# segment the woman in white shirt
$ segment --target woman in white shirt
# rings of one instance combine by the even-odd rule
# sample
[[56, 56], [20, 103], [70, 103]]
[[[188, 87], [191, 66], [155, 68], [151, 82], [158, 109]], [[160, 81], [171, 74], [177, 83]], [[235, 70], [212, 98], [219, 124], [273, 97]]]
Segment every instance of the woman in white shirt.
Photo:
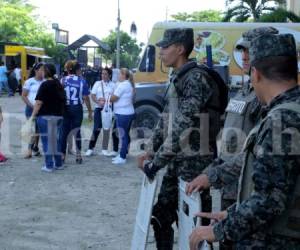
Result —
[[130, 142], [130, 128], [133, 120], [135, 116], [135, 112], [133, 104], [134, 95], [135, 93], [133, 77], [132, 73], [126, 68], [121, 68], [119, 76], [119, 82], [110, 100], [114, 103], [114, 110], [117, 128], [118, 128], [119, 137], [121, 140], [121, 148], [120, 153], [117, 157], [113, 158], [113, 164], [125, 164], [129, 146]]
[[[97, 81], [93, 86], [91, 93], [92, 100], [96, 105], [94, 112], [94, 123], [93, 132], [89, 144], [89, 148], [85, 155], [90, 157], [94, 153], [94, 149], [102, 128], [102, 121], [101, 112], [103, 108], [105, 102], [104, 100], [108, 98], [112, 95], [115, 85], [111, 80], [112, 74], [112, 70], [108, 68], [104, 68], [101, 73], [102, 79], [101, 81]], [[103, 131], [102, 154], [106, 156], [112, 156], [113, 154], [108, 152], [109, 136], [111, 130], [103, 130]]]
[[[30, 118], [32, 114], [36, 96], [40, 86], [44, 80], [44, 65], [43, 63], [39, 63], [34, 65], [29, 75], [29, 77], [24, 84], [22, 92], [22, 99], [26, 105], [25, 110], [25, 115], [28, 120]], [[31, 158], [32, 156], [33, 151], [35, 156], [40, 156], [40, 154], [38, 146], [39, 141], [39, 137], [38, 135], [33, 137], [30, 143], [28, 148], [28, 152], [25, 157], [27, 159]]]

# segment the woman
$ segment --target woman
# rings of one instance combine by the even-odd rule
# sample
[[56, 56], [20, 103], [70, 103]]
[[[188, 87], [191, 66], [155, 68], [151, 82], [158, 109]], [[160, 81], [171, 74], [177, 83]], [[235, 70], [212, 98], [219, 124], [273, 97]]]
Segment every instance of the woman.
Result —
[[121, 142], [121, 148], [120, 153], [117, 157], [113, 158], [112, 163], [117, 165], [126, 163], [126, 157], [128, 153], [128, 149], [130, 141], [130, 128], [133, 120], [135, 116], [134, 105], [133, 107], [134, 91], [135, 93], [134, 87], [133, 76], [131, 72], [125, 68], [121, 68], [119, 76], [119, 82], [111, 98], [111, 102], [114, 103], [114, 109], [116, 124]]
[[52, 64], [44, 64], [45, 77], [45, 81], [41, 85], [39, 89], [35, 99], [36, 101], [32, 115], [30, 119], [34, 120], [36, 118], [39, 131], [41, 135], [42, 144], [45, 157], [45, 166], [42, 167], [42, 171], [48, 172], [52, 172], [55, 168], [56, 170], [63, 169], [62, 164], [62, 158], [60, 138], [62, 127], [63, 114], [64, 114], [66, 98], [64, 90], [59, 81], [55, 76], [56, 72], [55, 66]]
[[[25, 110], [25, 115], [28, 120], [31, 117], [33, 110], [34, 105], [36, 101], [35, 100], [39, 88], [44, 80], [44, 65], [43, 63], [39, 63], [34, 65], [31, 71], [30, 70], [29, 78], [25, 83], [23, 87], [22, 94], [22, 99], [26, 105]], [[39, 140], [38, 131], [36, 130], [37, 135], [33, 136], [30, 142], [28, 147], [28, 151], [24, 159], [28, 159], [32, 157], [32, 151], [34, 154], [34, 156], [40, 156], [40, 154], [38, 146]]]
[[83, 119], [83, 103], [85, 102], [88, 109], [89, 115], [89, 119], [92, 120], [92, 112], [90, 100], [89, 95], [90, 93], [89, 88], [86, 82], [81, 75], [81, 68], [80, 64], [76, 61], [68, 61], [65, 66], [65, 71], [66, 69], [68, 75], [62, 79], [62, 84], [65, 90], [67, 99], [66, 106], [66, 111], [64, 116], [63, 125], [62, 140], [62, 144], [63, 160], [65, 160], [66, 151], [67, 145], [68, 136], [72, 137], [75, 132], [76, 144], [76, 164], [82, 164], [81, 147], [81, 133], [80, 131]]
[[[104, 68], [101, 73], [102, 81], [96, 81], [92, 88], [91, 95], [92, 99], [96, 105], [94, 112], [94, 126], [92, 135], [89, 144], [89, 148], [85, 155], [90, 156], [93, 154], [96, 143], [102, 128], [102, 121], [101, 112], [104, 106], [104, 102], [101, 98], [105, 99], [109, 98], [112, 94], [115, 87], [115, 84], [111, 80], [112, 74], [112, 70], [108, 68]], [[110, 130], [103, 130], [103, 131], [102, 154], [106, 156], [117, 156], [114, 152], [108, 153], [109, 136]]]

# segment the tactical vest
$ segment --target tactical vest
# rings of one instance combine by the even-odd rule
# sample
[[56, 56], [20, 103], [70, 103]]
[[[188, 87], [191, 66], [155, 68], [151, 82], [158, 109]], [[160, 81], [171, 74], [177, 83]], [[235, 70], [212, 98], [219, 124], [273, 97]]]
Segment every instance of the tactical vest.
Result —
[[226, 117], [222, 133], [222, 137], [219, 156], [222, 160], [227, 161], [233, 156], [241, 152], [245, 141], [248, 134], [253, 128], [257, 122], [260, 116], [261, 106], [258, 101], [256, 97], [255, 92], [247, 86], [245, 87], [248, 89], [238, 92], [235, 97], [230, 99], [229, 103], [226, 109]]
[[[245, 142], [244, 149], [242, 149], [246, 152], [244, 164], [242, 168], [239, 183], [238, 199], [237, 204], [237, 210], [241, 202], [249, 198], [254, 190], [254, 184], [252, 179], [253, 167], [254, 156], [252, 150], [247, 150], [250, 146], [250, 148], [254, 146], [257, 136], [267, 119], [273, 115], [274, 111], [282, 109], [289, 110], [300, 114], [300, 105], [296, 103], [290, 102], [292, 103], [286, 103], [279, 105], [271, 110], [265, 118], [256, 126], [253, 129], [249, 134]], [[296, 239], [300, 239], [300, 174], [297, 178], [295, 188], [291, 198], [288, 202], [286, 210], [279, 216], [275, 220], [272, 224], [270, 229], [271, 233], [282, 236]]]
[[[188, 70], [189, 73], [195, 74], [199, 73], [203, 74], [206, 78], [208, 83], [211, 88], [213, 93], [209, 100], [207, 102], [205, 106], [201, 111], [199, 107], [199, 113], [204, 113], [208, 114], [209, 120], [209, 144], [211, 148], [215, 153], [215, 157], [217, 152], [216, 145], [216, 139], [219, 132], [221, 128], [221, 115], [219, 109], [221, 107], [220, 98], [221, 93], [220, 92], [217, 84], [207, 72], [203, 69], [202, 69], [200, 65], [196, 64], [196, 66]], [[184, 74], [183, 76], [178, 79], [183, 82], [187, 80], [188, 74]], [[207, 145], [204, 140], [200, 140], [200, 148], [202, 144], [203, 146]], [[176, 90], [177, 92], [178, 97], [180, 97], [181, 96], [180, 91]]]

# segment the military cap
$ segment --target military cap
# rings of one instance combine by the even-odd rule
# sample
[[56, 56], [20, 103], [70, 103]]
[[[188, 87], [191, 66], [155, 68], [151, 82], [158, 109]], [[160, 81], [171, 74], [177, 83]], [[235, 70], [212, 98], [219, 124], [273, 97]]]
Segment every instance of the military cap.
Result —
[[169, 29], [165, 30], [162, 40], [157, 43], [156, 45], [159, 47], [167, 47], [173, 44], [177, 43], [193, 45], [194, 43], [194, 33], [192, 28], [172, 28], [174, 29]]
[[276, 28], [266, 26], [268, 27], [261, 27], [252, 29], [247, 31], [242, 34], [242, 39], [236, 46], [236, 48], [237, 50], [246, 49], [244, 48], [249, 49], [251, 40], [252, 40], [257, 37], [264, 34], [278, 34], [278, 30]]
[[277, 56], [297, 57], [297, 54], [295, 40], [293, 35], [291, 34], [281, 34], [277, 35], [271, 34], [266, 34], [258, 37], [252, 40], [250, 46], [249, 51], [250, 63], [253, 64], [253, 62], [261, 60], [265, 58]]

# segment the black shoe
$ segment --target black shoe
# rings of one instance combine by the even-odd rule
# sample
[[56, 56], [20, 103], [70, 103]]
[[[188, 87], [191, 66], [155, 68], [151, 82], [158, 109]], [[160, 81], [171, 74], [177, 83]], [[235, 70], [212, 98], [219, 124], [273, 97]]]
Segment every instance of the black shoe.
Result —
[[82, 158], [77, 158], [76, 161], [77, 164], [82, 164], [83, 162]]

